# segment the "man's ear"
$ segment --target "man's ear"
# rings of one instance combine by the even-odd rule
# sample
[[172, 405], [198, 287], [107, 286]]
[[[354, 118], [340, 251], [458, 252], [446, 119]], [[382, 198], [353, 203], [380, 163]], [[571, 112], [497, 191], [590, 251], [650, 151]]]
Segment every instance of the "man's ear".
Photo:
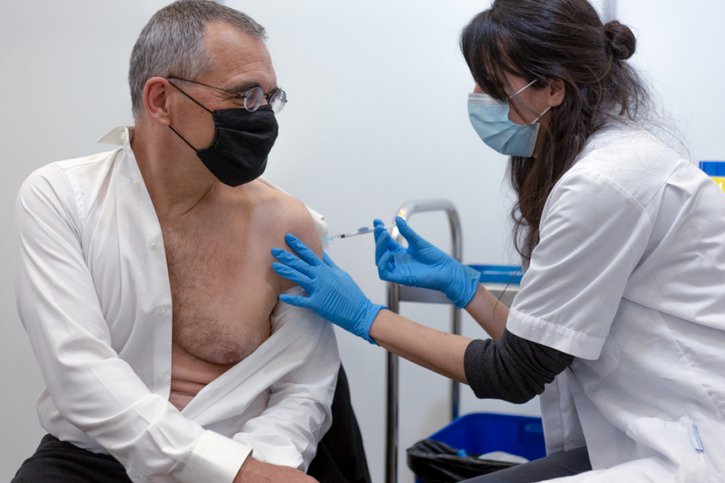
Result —
[[557, 107], [561, 105], [564, 99], [565, 93], [565, 83], [561, 79], [555, 78], [550, 80], [548, 87], [549, 91], [548, 96], [548, 105], [551, 107]]
[[143, 104], [146, 115], [157, 123], [170, 126], [171, 122], [169, 111], [169, 90], [173, 88], [170, 84], [168, 80], [162, 77], [156, 76], [148, 79], [144, 85], [143, 94]]

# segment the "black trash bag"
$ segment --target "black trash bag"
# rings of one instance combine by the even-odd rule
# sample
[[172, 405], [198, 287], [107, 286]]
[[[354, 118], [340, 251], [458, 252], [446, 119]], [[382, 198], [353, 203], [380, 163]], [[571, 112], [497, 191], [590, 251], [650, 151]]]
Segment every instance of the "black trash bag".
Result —
[[407, 463], [418, 479], [424, 483], [447, 483], [460, 481], [514, 466], [519, 463], [482, 459], [469, 455], [462, 455], [461, 451], [444, 443], [430, 439], [420, 441], [407, 449]]

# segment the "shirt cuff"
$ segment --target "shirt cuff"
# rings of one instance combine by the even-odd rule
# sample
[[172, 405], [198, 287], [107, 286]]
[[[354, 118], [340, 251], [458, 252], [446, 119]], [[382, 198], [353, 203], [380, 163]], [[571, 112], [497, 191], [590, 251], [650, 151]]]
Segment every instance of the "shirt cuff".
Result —
[[252, 452], [252, 447], [216, 433], [207, 430], [202, 435], [192, 451], [186, 463], [178, 476], [179, 481], [188, 482], [210, 481], [217, 482], [227, 482], [232, 483], [243, 464]]

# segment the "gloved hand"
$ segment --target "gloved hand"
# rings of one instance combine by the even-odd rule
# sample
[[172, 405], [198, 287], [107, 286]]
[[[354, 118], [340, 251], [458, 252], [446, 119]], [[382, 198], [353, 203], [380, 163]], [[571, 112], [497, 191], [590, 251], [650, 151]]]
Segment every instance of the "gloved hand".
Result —
[[349, 275], [334, 264], [325, 252], [322, 260], [311, 250], [292, 234], [286, 234], [285, 241], [298, 256], [278, 248], [272, 248], [272, 255], [279, 261], [273, 263], [272, 267], [277, 274], [298, 284], [307, 292], [307, 296], [297, 296], [286, 294], [279, 295], [280, 300], [290, 305], [311, 309], [324, 318], [371, 343], [376, 344], [369, 334], [370, 328], [377, 314], [384, 306], [374, 304], [368, 299]]
[[379, 277], [383, 280], [405, 285], [432, 289], [443, 292], [458, 308], [466, 307], [477, 291], [480, 277], [479, 272], [461, 263], [423, 239], [400, 217], [396, 217], [396, 223], [401, 235], [408, 241], [408, 249], [403, 247], [390, 236], [381, 220], [374, 220], [374, 233], [376, 244], [375, 260], [378, 267]]

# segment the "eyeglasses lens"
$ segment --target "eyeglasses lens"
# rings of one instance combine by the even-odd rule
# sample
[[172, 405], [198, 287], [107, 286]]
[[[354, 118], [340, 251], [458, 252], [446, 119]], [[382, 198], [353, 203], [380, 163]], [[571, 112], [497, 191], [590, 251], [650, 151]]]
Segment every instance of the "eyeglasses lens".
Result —
[[279, 113], [283, 109], [287, 101], [286, 92], [281, 89], [277, 89], [273, 94], [269, 100], [269, 103], [274, 113]]
[[[267, 96], [264, 92], [262, 88], [257, 86], [247, 90], [243, 97], [244, 97], [244, 108], [249, 111], [253, 112], [263, 105]], [[284, 107], [287, 101], [286, 93], [281, 89], [277, 89], [268, 99], [269, 104], [274, 113], [279, 113]]]

